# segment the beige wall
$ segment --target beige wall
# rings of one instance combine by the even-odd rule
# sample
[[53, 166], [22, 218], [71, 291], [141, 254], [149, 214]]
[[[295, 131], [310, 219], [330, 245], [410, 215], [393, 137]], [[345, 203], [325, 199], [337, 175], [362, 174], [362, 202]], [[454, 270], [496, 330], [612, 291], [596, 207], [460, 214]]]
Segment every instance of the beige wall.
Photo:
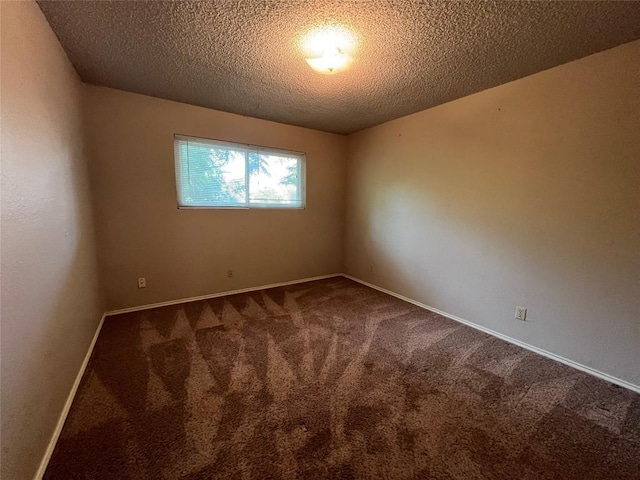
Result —
[[[106, 88], [86, 86], [87, 138], [91, 149], [93, 189], [95, 198], [101, 263], [108, 309], [116, 309], [340, 272], [342, 264], [342, 250], [346, 137], [217, 111]], [[173, 142], [174, 133], [302, 151], [307, 152], [307, 208], [303, 210], [177, 210]], [[146, 276], [148, 285], [146, 289], [137, 289], [138, 276]], [[234, 270], [234, 278], [226, 278], [227, 269]]]
[[[517, 81], [363, 131], [349, 137], [345, 266], [350, 274], [481, 325], [640, 386], [640, 40]], [[527, 322], [514, 320], [515, 305], [529, 308]]]
[[103, 311], [99, 295], [87, 171], [81, 131], [81, 83], [35, 2], [1, 2], [1, 128], [1, 346], [2, 376], [1, 387], [2, 445], [1, 478], [16, 480], [32, 478], [41, 460], [94, 333]]

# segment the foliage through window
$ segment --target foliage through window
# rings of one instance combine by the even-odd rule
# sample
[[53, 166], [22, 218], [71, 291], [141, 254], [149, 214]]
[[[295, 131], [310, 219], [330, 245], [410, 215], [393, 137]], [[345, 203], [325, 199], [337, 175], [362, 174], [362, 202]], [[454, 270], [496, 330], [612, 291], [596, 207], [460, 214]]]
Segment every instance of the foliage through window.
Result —
[[305, 155], [301, 153], [227, 142], [175, 135], [174, 142], [178, 204], [179, 208], [304, 208], [305, 164]]

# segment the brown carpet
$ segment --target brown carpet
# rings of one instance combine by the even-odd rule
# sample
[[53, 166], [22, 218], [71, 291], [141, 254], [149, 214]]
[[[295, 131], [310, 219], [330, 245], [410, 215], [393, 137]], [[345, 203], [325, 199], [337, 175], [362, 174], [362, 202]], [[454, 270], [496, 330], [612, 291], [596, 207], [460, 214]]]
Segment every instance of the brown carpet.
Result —
[[640, 395], [633, 393], [351, 281], [342, 277], [116, 316], [107, 318], [45, 477], [49, 479], [461, 479], [623, 479], [640, 478]]

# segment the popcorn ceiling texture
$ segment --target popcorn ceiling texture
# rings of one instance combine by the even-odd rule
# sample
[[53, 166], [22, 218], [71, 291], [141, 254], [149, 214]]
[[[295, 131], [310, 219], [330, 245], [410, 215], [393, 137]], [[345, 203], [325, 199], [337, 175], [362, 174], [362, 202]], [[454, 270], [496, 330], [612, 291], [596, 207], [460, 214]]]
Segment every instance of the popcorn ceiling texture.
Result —
[[[347, 134], [520, 78], [569, 61], [640, 38], [640, 2], [485, 2], [405, 1], [273, 0], [197, 2], [99, 2], [77, 1], [54, 2], [42, 0], [38, 3], [83, 80], [90, 83], [235, 113], [332, 132]], [[320, 75], [309, 68], [299, 47], [300, 37], [313, 26], [337, 23], [351, 28], [359, 38], [351, 70], [332, 76]]]

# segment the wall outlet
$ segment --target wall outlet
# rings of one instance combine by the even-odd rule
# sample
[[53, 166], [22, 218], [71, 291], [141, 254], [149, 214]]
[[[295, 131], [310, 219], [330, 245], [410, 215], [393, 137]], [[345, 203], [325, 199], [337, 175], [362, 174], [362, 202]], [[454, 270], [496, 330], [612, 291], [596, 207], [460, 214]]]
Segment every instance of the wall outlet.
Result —
[[229, 269], [227, 271], [227, 276], [228, 278], [232, 278], [233, 276], [233, 270]]
[[516, 309], [515, 314], [515, 318], [519, 320], [524, 321], [526, 320], [527, 309], [523, 307], [517, 306]]
[[146, 288], [147, 284], [146, 283], [146, 277], [139, 277], [138, 280], [138, 287], [139, 289]]

